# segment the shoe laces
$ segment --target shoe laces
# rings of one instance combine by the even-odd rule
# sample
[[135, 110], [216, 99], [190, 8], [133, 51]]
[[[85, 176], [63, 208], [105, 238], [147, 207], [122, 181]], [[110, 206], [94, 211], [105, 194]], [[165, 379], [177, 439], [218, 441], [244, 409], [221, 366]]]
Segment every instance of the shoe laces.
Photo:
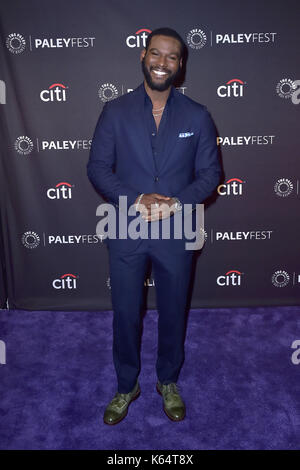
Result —
[[117, 405], [121, 406], [127, 405], [128, 401], [126, 400], [127, 394], [118, 393], [118, 391], [112, 401], [112, 404], [116, 406]]
[[179, 394], [179, 388], [177, 384], [175, 383], [169, 383], [171, 384], [164, 385], [166, 393]]

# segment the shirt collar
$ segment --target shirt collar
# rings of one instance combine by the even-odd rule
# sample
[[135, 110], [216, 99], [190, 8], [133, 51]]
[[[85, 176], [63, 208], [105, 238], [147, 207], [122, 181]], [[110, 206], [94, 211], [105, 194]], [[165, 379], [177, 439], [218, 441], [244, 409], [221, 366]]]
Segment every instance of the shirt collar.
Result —
[[[144, 94], [144, 101], [145, 105], [150, 102], [150, 103], [152, 107], [152, 103], [150, 98], [146, 91], [144, 84], [144, 82], [143, 81], [142, 87]], [[167, 101], [167, 103], [171, 103], [174, 99], [174, 88], [172, 85], [171, 88]]]

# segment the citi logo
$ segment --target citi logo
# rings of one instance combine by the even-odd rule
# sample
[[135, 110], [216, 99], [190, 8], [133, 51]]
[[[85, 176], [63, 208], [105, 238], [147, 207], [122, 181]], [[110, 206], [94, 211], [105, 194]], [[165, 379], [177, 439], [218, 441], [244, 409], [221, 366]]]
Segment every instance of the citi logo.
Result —
[[135, 35], [131, 35], [126, 38], [126, 45], [131, 48], [140, 47], [146, 47], [146, 40], [148, 36], [151, 32], [151, 30], [144, 28], [143, 28], [136, 31]]
[[60, 182], [54, 187], [56, 188], [51, 188], [47, 190], [47, 197], [50, 199], [71, 199], [72, 197], [72, 185], [66, 182]]
[[247, 83], [235, 78], [230, 80], [224, 85], [219, 86], [217, 89], [217, 95], [222, 98], [239, 97], [243, 97], [244, 95], [244, 85]]
[[64, 85], [60, 83], [54, 83], [48, 89], [41, 91], [40, 96], [41, 100], [45, 102], [49, 102], [50, 101], [52, 102], [57, 101], [59, 102], [66, 101], [66, 91], [67, 87]]
[[241, 196], [243, 192], [243, 185], [245, 182], [238, 178], [231, 178], [225, 183], [218, 186], [217, 191], [219, 195], [224, 196]]
[[243, 273], [237, 270], [230, 270], [224, 275], [219, 276], [217, 279], [217, 283], [218, 285], [223, 287], [230, 286], [240, 286], [241, 284], [241, 277]]
[[69, 273], [62, 275], [61, 277], [54, 280], [53, 279], [52, 285], [54, 289], [64, 290], [67, 289], [69, 290], [78, 288], [77, 287], [77, 281], [78, 277], [73, 274]]

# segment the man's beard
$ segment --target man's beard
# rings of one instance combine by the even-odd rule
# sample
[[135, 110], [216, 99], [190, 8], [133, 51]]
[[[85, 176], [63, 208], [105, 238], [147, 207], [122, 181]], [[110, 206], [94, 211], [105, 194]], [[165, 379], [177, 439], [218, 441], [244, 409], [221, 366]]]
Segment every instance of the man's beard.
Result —
[[145, 58], [143, 58], [142, 63], [142, 69], [146, 82], [150, 88], [150, 89], [158, 91], [162, 91], [161, 92], [166, 90], [175, 82], [178, 77], [180, 73], [180, 66], [176, 72], [172, 74], [167, 69], [166, 72], [170, 74], [169, 75], [164, 82], [160, 83], [154, 83], [154, 81], [153, 81], [150, 73], [146, 67], [145, 62]]

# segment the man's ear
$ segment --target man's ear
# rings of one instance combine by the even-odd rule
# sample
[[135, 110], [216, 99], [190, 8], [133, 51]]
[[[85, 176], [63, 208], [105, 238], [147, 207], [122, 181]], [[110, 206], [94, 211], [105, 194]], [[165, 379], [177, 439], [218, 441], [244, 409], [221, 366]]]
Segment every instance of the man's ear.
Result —
[[183, 60], [181, 57], [179, 65], [181, 69], [182, 67]]
[[140, 61], [142, 61], [146, 54], [146, 49], [144, 48], [141, 52], [140, 57]]

